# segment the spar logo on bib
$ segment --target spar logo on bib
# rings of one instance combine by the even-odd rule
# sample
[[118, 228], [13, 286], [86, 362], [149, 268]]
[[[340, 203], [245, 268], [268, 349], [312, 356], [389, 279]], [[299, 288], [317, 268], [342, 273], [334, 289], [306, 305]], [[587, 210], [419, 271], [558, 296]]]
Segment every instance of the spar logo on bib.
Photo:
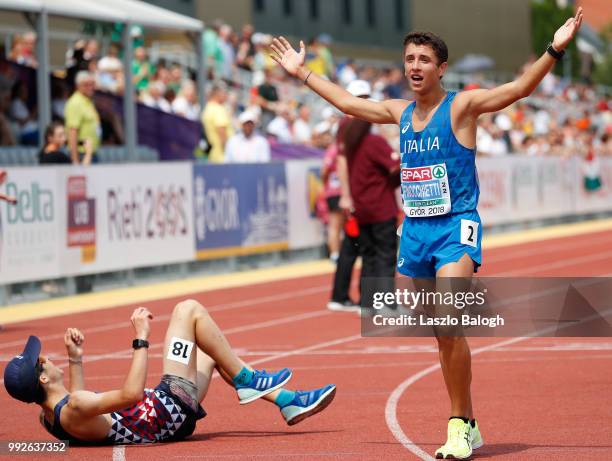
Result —
[[432, 180], [432, 171], [430, 167], [419, 167], [415, 168], [402, 168], [401, 173], [401, 180], [404, 182], [408, 182], [428, 180]]
[[434, 167], [432, 171], [432, 174], [434, 178], [439, 179], [444, 178], [445, 174], [446, 176], [446, 171], [444, 167], [440, 165], [438, 165]]

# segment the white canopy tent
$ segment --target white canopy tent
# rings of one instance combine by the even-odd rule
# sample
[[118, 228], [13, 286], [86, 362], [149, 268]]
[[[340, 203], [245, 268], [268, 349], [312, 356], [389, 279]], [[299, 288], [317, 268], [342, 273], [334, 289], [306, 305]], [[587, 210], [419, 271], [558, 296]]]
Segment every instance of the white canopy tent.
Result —
[[0, 9], [5, 10], [15, 11], [34, 12], [40, 12], [42, 5], [41, 0], [0, 0]]
[[37, 36], [37, 51], [39, 66], [37, 74], [40, 137], [51, 120], [50, 99], [50, 87], [48, 53], [48, 15], [53, 15], [124, 24], [123, 43], [124, 50], [123, 63], [125, 75], [124, 104], [124, 119], [128, 157], [134, 159], [136, 143], [136, 127], [134, 90], [132, 80], [131, 64], [133, 56], [130, 30], [133, 23], [147, 27], [180, 30], [195, 34], [194, 43], [198, 59], [197, 82], [201, 108], [205, 102], [204, 97], [205, 77], [202, 36], [205, 25], [200, 21], [138, 0], [106, 0], [102, 3], [95, 0], [0, 0], [0, 10], [20, 11], [26, 13], [34, 13]]

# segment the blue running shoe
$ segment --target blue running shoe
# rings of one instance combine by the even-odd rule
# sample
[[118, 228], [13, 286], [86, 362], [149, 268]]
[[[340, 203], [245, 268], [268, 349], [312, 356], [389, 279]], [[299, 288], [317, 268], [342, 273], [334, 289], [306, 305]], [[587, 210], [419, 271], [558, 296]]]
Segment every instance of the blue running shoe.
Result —
[[290, 379], [292, 375], [291, 369], [284, 368], [276, 372], [269, 373], [264, 370], [254, 370], [253, 380], [247, 385], [243, 385], [239, 384], [235, 385], [238, 395], [240, 404], [247, 404], [268, 394], [279, 388], [283, 387]]
[[336, 390], [336, 385], [328, 385], [321, 388], [309, 391], [295, 391], [295, 398], [285, 406], [281, 408], [281, 412], [288, 425], [292, 426], [313, 415], [325, 409], [331, 403], [335, 396]]

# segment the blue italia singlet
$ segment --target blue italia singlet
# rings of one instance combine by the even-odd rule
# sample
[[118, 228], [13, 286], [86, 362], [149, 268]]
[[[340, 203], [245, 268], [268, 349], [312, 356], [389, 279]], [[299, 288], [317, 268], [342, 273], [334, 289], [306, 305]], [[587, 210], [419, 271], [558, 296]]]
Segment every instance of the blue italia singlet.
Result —
[[476, 209], [479, 196], [479, 189], [475, 161], [475, 149], [468, 149], [458, 142], [452, 130], [450, 111], [455, 92], [448, 93], [423, 131], [415, 132], [412, 126], [412, 117], [416, 102], [412, 102], [403, 112], [400, 122], [401, 188], [405, 215], [409, 217], [428, 217], [459, 213]]
[[458, 142], [452, 130], [451, 121], [451, 105], [457, 93], [449, 92], [439, 106], [429, 122], [422, 131], [415, 132], [412, 126], [412, 116], [416, 103], [412, 102], [403, 112], [400, 122], [401, 184], [403, 207], [406, 217], [402, 227], [397, 269], [401, 274], [412, 277], [434, 277], [442, 266], [457, 261], [466, 254], [473, 260], [475, 272], [481, 263], [481, 221], [476, 209], [479, 196], [479, 188], [475, 160], [475, 149], [468, 149]]

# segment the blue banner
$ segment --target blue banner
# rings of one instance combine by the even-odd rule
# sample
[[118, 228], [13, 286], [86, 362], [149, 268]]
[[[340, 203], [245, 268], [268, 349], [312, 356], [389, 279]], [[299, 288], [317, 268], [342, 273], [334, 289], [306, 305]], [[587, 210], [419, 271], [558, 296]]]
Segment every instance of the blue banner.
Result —
[[258, 164], [208, 165], [195, 164], [193, 172], [195, 242], [198, 259], [203, 259], [284, 249], [288, 249], [288, 199], [287, 184], [284, 164]]

